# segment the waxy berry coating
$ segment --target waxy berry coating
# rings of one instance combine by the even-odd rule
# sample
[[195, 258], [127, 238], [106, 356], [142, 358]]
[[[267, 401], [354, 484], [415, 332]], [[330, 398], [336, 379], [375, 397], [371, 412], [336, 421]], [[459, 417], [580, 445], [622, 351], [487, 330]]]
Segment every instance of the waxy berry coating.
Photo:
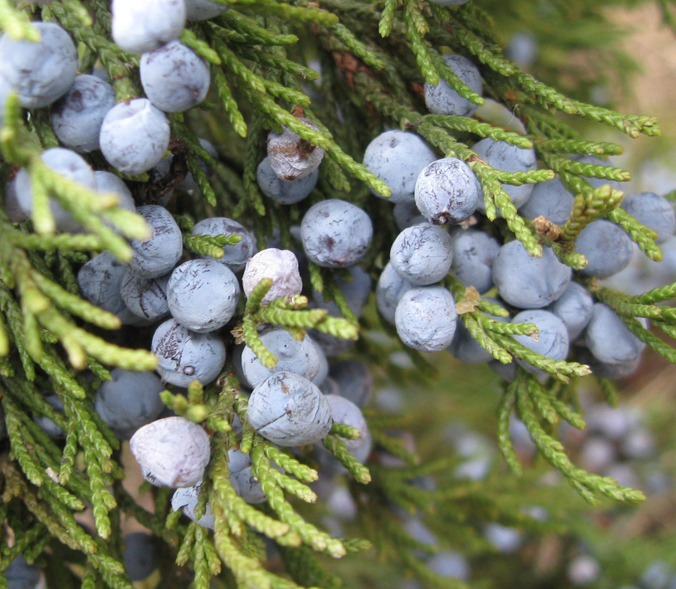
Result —
[[[413, 201], [416, 181], [421, 171], [428, 165], [438, 159], [433, 149], [417, 134], [398, 130], [391, 130], [380, 134], [367, 146], [363, 159], [364, 166], [387, 184], [391, 191], [391, 195], [384, 199], [395, 204]], [[372, 189], [371, 192], [377, 196], [382, 196]]]
[[251, 387], [255, 387], [274, 374], [285, 371], [300, 375], [310, 380], [315, 379], [319, 372], [321, 366], [320, 353], [314, 341], [307, 334], [303, 340], [296, 340], [285, 328], [277, 327], [259, 335], [264, 346], [279, 360], [274, 368], [268, 368], [262, 364], [251, 348], [245, 345], [241, 355], [241, 367], [246, 379]]
[[[91, 190], [96, 190], [96, 182], [94, 172], [87, 162], [78, 154], [68, 149], [58, 147], [45, 150], [40, 156], [45, 165], [58, 174]], [[16, 177], [16, 188], [17, 200], [21, 208], [26, 212], [33, 212], [33, 195], [32, 180], [27, 170], [21, 169]], [[57, 200], [52, 198], [50, 202], [50, 209], [58, 229], [65, 232], [78, 232], [82, 227], [77, 223], [70, 213], [61, 206]]]
[[[561, 361], [567, 359], [569, 348], [569, 340], [567, 328], [561, 319], [549, 311], [541, 310], [527, 310], [518, 314], [512, 319], [512, 323], [526, 323], [536, 325], [539, 329], [537, 340], [528, 335], [514, 335], [514, 339], [529, 349], [547, 358], [557, 361]], [[529, 372], [536, 374], [544, 374], [541, 370], [518, 358], [517, 362]]]
[[182, 112], [198, 104], [204, 100], [209, 89], [210, 81], [210, 73], [209, 66], [191, 49], [178, 41], [173, 41], [153, 51], [143, 54], [140, 65], [140, 76], [145, 94], [155, 107], [165, 112]]
[[496, 239], [481, 231], [475, 230], [468, 230], [457, 235], [453, 240], [453, 260], [452, 267], [454, 273], [461, 283], [468, 287], [473, 285], [481, 295], [486, 292], [493, 286], [492, 270], [493, 262], [500, 249], [500, 244]]
[[588, 265], [579, 272], [584, 276], [602, 278], [608, 278], [626, 268], [632, 258], [632, 241], [621, 227], [604, 219], [597, 219], [585, 227], [577, 238], [575, 251], [584, 255], [588, 261]]
[[409, 290], [403, 295], [396, 308], [395, 315], [395, 324], [399, 337], [405, 345], [417, 350], [427, 352], [441, 351], [451, 344], [456, 329], [457, 313], [453, 297], [447, 289], [440, 286], [430, 286], [426, 287], [416, 287]]
[[436, 225], [457, 224], [469, 218], [475, 211], [483, 198], [483, 192], [480, 184], [473, 172], [463, 161], [455, 158], [444, 158], [430, 164], [422, 170], [415, 184], [415, 198], [416, 206], [427, 220]]
[[346, 201], [335, 199], [328, 199], [313, 205], [304, 216], [301, 226], [301, 238], [304, 250], [309, 259], [320, 266], [327, 267], [346, 267], [355, 264], [366, 254], [373, 235], [373, 226], [370, 218], [367, 213], [360, 208]]
[[61, 143], [77, 152], [89, 152], [99, 149], [99, 139], [101, 127], [104, 119], [108, 112], [115, 104], [115, 93], [112, 86], [106, 82], [92, 75], [78, 75], [65, 95], [53, 105], [51, 119], [54, 132]]
[[390, 262], [396, 270], [406, 281], [418, 286], [424, 286], [438, 282], [444, 278], [450, 269], [452, 261], [453, 249], [451, 236], [442, 228], [428, 224], [421, 224], [406, 229], [399, 234], [393, 243], [390, 252]]
[[0, 37], [0, 75], [18, 95], [21, 106], [30, 109], [40, 108], [50, 105], [66, 93], [73, 83], [78, 69], [78, 58], [75, 45], [69, 34], [58, 25], [50, 22], [31, 22], [38, 31], [42, 39], [36, 43], [28, 41], [15, 41], [6, 33]]
[[[242, 240], [238, 243], [234, 245], [228, 245], [223, 248], [224, 254], [218, 261], [230, 268], [233, 272], [237, 273], [243, 270], [248, 259], [252, 257], [256, 252], [256, 248], [255, 241], [252, 235], [246, 228], [236, 221], [225, 217], [211, 217], [202, 220], [195, 224], [191, 231], [192, 235], [208, 235], [212, 236], [237, 234], [241, 236]], [[207, 256], [199, 256], [205, 258], [211, 258]]]
[[234, 315], [240, 295], [240, 284], [233, 272], [226, 266], [213, 259], [189, 260], [177, 267], [172, 273], [167, 286], [167, 303], [173, 318], [187, 328], [195, 332], [202, 333], [214, 331], [226, 325]]
[[[468, 116], [472, 116], [479, 106], [462, 96], [442, 78], [437, 85], [426, 83], [424, 88], [425, 102], [429, 111], [434, 114]], [[446, 64], [470, 90], [478, 94], [482, 94], [483, 86], [480, 72], [476, 66], [466, 57], [459, 55], [444, 55], [443, 59]]]
[[280, 204], [287, 205], [295, 204], [303, 200], [309, 195], [316, 185], [319, 175], [319, 170], [316, 169], [308, 175], [289, 181], [283, 179], [278, 176], [272, 168], [269, 157], [265, 157], [258, 166], [256, 174], [258, 186], [265, 195]]
[[149, 279], [156, 278], [165, 275], [171, 271], [182, 255], [183, 245], [182, 233], [170, 212], [166, 209], [158, 205], [146, 205], [137, 208], [136, 212], [144, 218], [153, 231], [150, 238], [144, 241], [135, 240], [130, 243], [133, 250], [133, 256], [129, 263], [130, 270], [139, 277]]
[[502, 246], [493, 263], [492, 277], [500, 295], [507, 303], [520, 308], [529, 309], [537, 309], [545, 307], [557, 299], [564, 293], [570, 282], [572, 274], [571, 268], [561, 263], [550, 248], [544, 247], [542, 256], [538, 258], [531, 256], [520, 241], [515, 240]]
[[121, 172], [133, 176], [148, 171], [161, 161], [169, 146], [170, 132], [169, 122], [164, 113], [151, 104], [148, 99], [138, 98], [126, 103], [120, 103], [109, 110], [103, 121], [99, 139], [101, 151], [108, 162]]
[[187, 387], [193, 379], [203, 384], [207, 384], [216, 379], [224, 365], [226, 357], [225, 345], [221, 339], [211, 333], [200, 334], [189, 330], [173, 319], [169, 319], [160, 325], [154, 333], [151, 347], [151, 351], [158, 357], [158, 365], [157, 370], [163, 380], [181, 387]]
[[292, 447], [317, 443], [328, 434], [333, 423], [330, 406], [321, 391], [310, 380], [291, 372], [281, 372], [271, 376], [254, 389], [249, 399], [248, 412], [249, 421], [254, 430], [269, 441], [281, 446]]
[[[319, 167], [324, 155], [324, 150], [303, 139], [296, 133], [285, 127], [281, 134], [272, 131], [268, 134], [267, 151], [270, 166], [281, 179], [288, 181], [293, 181], [309, 175]], [[319, 131], [319, 127], [307, 119], [301, 117], [297, 119], [314, 131]]]
[[116, 44], [124, 50], [136, 54], [141, 54], [153, 51], [166, 43], [179, 38], [185, 26], [186, 14], [186, 8], [184, 0], [144, 0], [140, 2], [136, 0], [113, 0], [111, 4], [112, 20], [112, 36]]

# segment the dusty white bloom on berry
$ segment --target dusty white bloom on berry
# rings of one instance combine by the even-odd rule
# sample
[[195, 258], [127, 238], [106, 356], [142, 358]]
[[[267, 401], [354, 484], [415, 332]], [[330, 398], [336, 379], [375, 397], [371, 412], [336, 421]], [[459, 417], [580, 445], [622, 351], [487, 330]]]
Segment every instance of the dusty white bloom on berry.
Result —
[[200, 426], [181, 417], [167, 417], [153, 422], [139, 429], [130, 440], [130, 450], [142, 468], [144, 479], [154, 485], [174, 488], [194, 486], [200, 482], [210, 458], [210, 443], [208, 435]]
[[[273, 170], [280, 178], [288, 182], [307, 176], [319, 167], [324, 155], [323, 149], [302, 138], [296, 133], [285, 127], [282, 133], [269, 132], [267, 146], [269, 162]], [[321, 131], [315, 124], [305, 118], [299, 117], [299, 121], [316, 131]]]
[[266, 278], [273, 279], [273, 285], [262, 301], [266, 303], [281, 297], [301, 294], [302, 288], [302, 281], [296, 256], [291, 251], [269, 248], [258, 253], [247, 261], [242, 280], [245, 293], [248, 298], [260, 280]]

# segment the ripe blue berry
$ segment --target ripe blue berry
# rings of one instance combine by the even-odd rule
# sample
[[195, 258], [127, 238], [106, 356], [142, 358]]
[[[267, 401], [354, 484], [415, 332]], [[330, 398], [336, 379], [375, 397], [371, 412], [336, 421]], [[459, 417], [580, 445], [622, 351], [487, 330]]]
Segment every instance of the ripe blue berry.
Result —
[[562, 182], [557, 178], [552, 180], [535, 184], [530, 197], [524, 205], [520, 207], [519, 213], [530, 220], [540, 216], [544, 216], [554, 223], [561, 226], [567, 222], [570, 217], [573, 207], [574, 195], [566, 189]]
[[229, 245], [224, 247], [224, 256], [217, 261], [230, 268], [233, 272], [237, 273], [243, 270], [248, 259], [252, 257], [256, 252], [255, 240], [249, 231], [236, 221], [223, 217], [213, 217], [204, 219], [196, 224], [190, 232], [194, 235], [208, 235], [212, 236], [236, 234], [242, 236], [242, 240], [238, 243], [234, 245]]
[[249, 421], [254, 430], [269, 441], [281, 446], [301, 446], [318, 442], [328, 434], [333, 423], [330, 406], [321, 391], [309, 380], [293, 372], [280, 372], [271, 376], [254, 389], [249, 399], [248, 412]]
[[130, 270], [141, 278], [152, 279], [165, 275], [171, 271], [182, 255], [183, 243], [181, 231], [173, 217], [166, 208], [157, 205], [146, 205], [137, 208], [137, 213], [143, 217], [152, 230], [152, 236], [146, 241], [132, 240], [133, 256], [129, 263]]
[[365, 362], [357, 360], [344, 360], [331, 365], [330, 370], [331, 378], [335, 381], [339, 388], [339, 395], [346, 398], [359, 407], [365, 406], [369, 401], [374, 385], [373, 377], [369, 368]]
[[145, 532], [140, 531], [128, 534], [123, 537], [124, 547], [122, 555], [123, 563], [126, 571], [132, 581], [140, 581], [145, 579], [150, 576], [157, 566], [154, 542], [151, 535]]
[[[424, 89], [425, 102], [429, 111], [434, 114], [468, 116], [472, 116], [476, 110], [478, 106], [466, 98], [462, 97], [457, 91], [450, 87], [446, 81], [442, 79], [436, 86], [426, 82]], [[480, 72], [476, 66], [468, 59], [460, 55], [444, 55], [443, 59], [446, 64], [471, 90], [478, 94], [482, 94], [483, 86]]]
[[236, 277], [229, 268], [215, 260], [203, 259], [188, 261], [180, 265], [172, 272], [167, 288], [167, 303], [173, 318], [182, 325], [195, 332], [202, 333], [214, 331], [226, 325], [235, 313], [240, 294], [240, 287]]
[[320, 369], [320, 354], [314, 341], [308, 335], [302, 340], [295, 340], [285, 328], [274, 328], [260, 335], [262, 342], [269, 351], [277, 357], [277, 365], [271, 369], [264, 366], [257, 357], [251, 348], [245, 346], [241, 355], [241, 366], [246, 379], [252, 388], [257, 386], [272, 375], [283, 371], [292, 372], [311, 380], [315, 379]]
[[126, 103], [120, 103], [109, 110], [103, 121], [99, 140], [102, 153], [109, 163], [121, 172], [133, 176], [148, 171], [161, 161], [169, 146], [170, 132], [169, 123], [164, 113], [151, 104], [148, 99], [138, 98]]
[[345, 267], [354, 265], [365, 255], [371, 241], [373, 233], [373, 226], [370, 218], [365, 211], [346, 201], [335, 199], [328, 199], [313, 205], [304, 216], [301, 226], [301, 238], [304, 250], [309, 259], [320, 266], [327, 267]]
[[196, 519], [195, 510], [198, 504], [201, 487], [201, 483], [195, 486], [180, 488], [175, 491], [172, 497], [171, 504], [174, 511], [181, 509], [185, 515], [203, 527], [214, 530], [215, 520], [211, 511], [209, 503], [206, 504], [205, 513], [201, 518]]
[[574, 341], [580, 335], [587, 325], [591, 317], [592, 312], [592, 308], [594, 304], [592, 296], [586, 288], [576, 282], [571, 282], [565, 292], [548, 309], [562, 320], [567, 327], [570, 341]]
[[172, 41], [157, 49], [142, 56], [140, 66], [140, 76], [145, 94], [154, 106], [165, 112], [182, 112], [202, 102], [206, 97], [210, 84], [210, 73], [209, 66], [192, 50], [178, 41]]
[[5, 32], [0, 39], [0, 78], [5, 79], [13, 90], [17, 92], [21, 106], [31, 109], [40, 108], [50, 105], [66, 93], [72, 84], [78, 70], [78, 60], [76, 48], [69, 34], [57, 24], [46, 22], [33, 22], [32, 25], [40, 32], [41, 40], [36, 43], [23, 40], [15, 41]]
[[620, 226], [604, 219], [598, 219], [585, 227], [580, 234], [576, 242], [576, 252], [583, 254], [588, 260], [588, 265], [579, 272], [588, 277], [607, 278], [623, 270], [630, 262], [632, 255], [632, 241]]
[[[385, 199], [395, 204], [413, 201], [416, 181], [420, 173], [425, 167], [438, 159], [433, 149], [418, 134], [397, 130], [391, 130], [380, 134], [368, 145], [365, 151], [363, 161], [364, 166], [386, 183], [391, 190], [391, 196]], [[381, 196], [372, 189], [371, 192], [377, 196]]]
[[206, 0], [185, 0], [187, 21], [199, 21], [211, 19], [224, 13], [229, 9], [227, 6]]
[[40, 568], [34, 565], [29, 565], [21, 554], [9, 564], [8, 568], [4, 571], [4, 575], [7, 582], [7, 589], [36, 589], [40, 583], [42, 577]]
[[[539, 329], [537, 336], [537, 341], [530, 335], [516, 335], [512, 337], [529, 349], [547, 358], [557, 361], [565, 360], [568, 355], [569, 347], [568, 331], [563, 321], [551, 312], [543, 310], [526, 310], [518, 314], [512, 319], [512, 323], [524, 323], [535, 324]], [[544, 374], [541, 370], [517, 357], [517, 362], [529, 372], [540, 375]]]
[[435, 225], [457, 224], [469, 218], [475, 211], [483, 198], [483, 192], [480, 184], [473, 172], [463, 161], [455, 158], [444, 158], [430, 164], [422, 170], [415, 184], [415, 201], [417, 207], [425, 218]]
[[217, 378], [225, 362], [226, 354], [223, 341], [212, 333], [201, 334], [190, 331], [173, 319], [169, 319], [160, 325], [154, 333], [151, 347], [151, 351], [158, 356], [158, 366], [157, 370], [163, 380], [181, 387], [187, 387], [191, 381], [196, 379], [203, 384], [208, 384]]
[[[372, 283], [370, 275], [359, 266], [352, 266], [346, 269], [349, 273], [349, 277], [345, 278], [339, 273], [334, 273], [337, 285], [344, 297], [349, 308], [356, 317], [360, 317], [364, 306], [370, 296]], [[338, 307], [334, 301], [326, 302], [322, 294], [313, 289], [313, 300], [316, 306], [324, 308], [328, 310], [330, 315], [338, 317], [342, 316]]]
[[122, 438], [128, 438], [138, 428], [158, 418], [164, 409], [164, 405], [159, 395], [165, 388], [155, 373], [149, 372], [138, 373], [118, 368], [111, 370], [111, 380], [103, 382], [97, 391], [94, 406], [101, 419]]
[[585, 341], [587, 346], [597, 360], [602, 363], [612, 365], [629, 365], [636, 361], [645, 347], [644, 343], [630, 331], [620, 317], [604, 304], [598, 303], [593, 306], [590, 320], [585, 331]]
[[638, 220], [642, 224], [656, 231], [658, 235], [655, 243], [663, 243], [673, 236], [676, 229], [676, 217], [673, 206], [667, 199], [652, 192], [641, 192], [624, 199], [621, 205], [623, 209]]
[[[478, 364], [490, 362], [494, 359], [493, 355], [480, 345], [465, 326], [464, 321], [458, 321], [455, 334], [452, 343], [447, 349], [454, 357], [466, 363], [473, 364]], [[509, 322], [511, 318], [497, 316], [490, 314], [486, 314], [490, 317], [498, 321]], [[501, 304], [493, 299], [487, 299], [494, 303]]]
[[397, 227], [401, 231], [414, 225], [429, 222], [420, 212], [413, 199], [411, 202], [407, 201], [395, 205], [393, 209], [393, 213]]
[[397, 305], [407, 290], [413, 288], [413, 285], [402, 277], [396, 270], [390, 261], [381, 272], [376, 289], [376, 304], [379, 311], [383, 317], [391, 324], [395, 324], [395, 311]]
[[259, 479], [252, 474], [251, 468], [253, 463], [250, 456], [244, 454], [235, 448], [228, 451], [228, 457], [230, 474], [229, 479], [238, 495], [247, 503], [252, 504], [257, 504], [267, 502], [267, 497], [263, 491]]
[[136, 211], [136, 205], [131, 192], [123, 180], [114, 174], [104, 171], [95, 171], [96, 189], [98, 193], [102, 193], [111, 192], [116, 194], [119, 199], [118, 207], [134, 212]]
[[[93, 170], [82, 157], [71, 150], [57, 147], [49, 149], [41, 154], [41, 158], [47, 167], [68, 179], [78, 183], [92, 190], [96, 190], [96, 182]], [[29, 174], [25, 169], [21, 169], [16, 177], [16, 188], [17, 200], [21, 208], [28, 213], [32, 212], [33, 202], [32, 182]], [[58, 229], [65, 232], [76, 232], [82, 228], [73, 218], [55, 199], [50, 199], [50, 209]]]
[[78, 272], [77, 279], [82, 296], [89, 302], [118, 316], [124, 324], [134, 324], [139, 318], [127, 308], [121, 296], [121, 288], [122, 282], [128, 269], [108, 252], [104, 252], [85, 263]]
[[271, 166], [269, 157], [265, 157], [257, 167], [257, 183], [262, 192], [269, 198], [280, 204], [287, 205], [295, 204], [305, 199], [311, 192], [314, 188], [317, 182], [320, 170], [316, 169], [308, 175], [291, 181], [287, 181], [279, 177], [274, 171]]
[[536, 258], [531, 256], [520, 241], [514, 240], [501, 247], [493, 263], [492, 277], [500, 295], [507, 303], [520, 308], [529, 309], [537, 309], [545, 307], [557, 299], [564, 293], [570, 282], [572, 273], [571, 268], [561, 263], [550, 248], [544, 248], [542, 257]]
[[115, 93], [111, 85], [92, 75], [78, 75], [67, 93], [52, 106], [51, 117], [53, 130], [61, 143], [77, 152], [89, 152], [99, 149], [99, 139], [102, 123], [109, 110], [115, 106]]
[[500, 249], [500, 244], [496, 239], [481, 231], [475, 230], [469, 230], [461, 233], [453, 239], [453, 270], [458, 279], [466, 286], [474, 286], [481, 295], [493, 287], [492, 269], [493, 263]]
[[185, 25], [186, 15], [186, 8], [184, 0], [145, 0], [141, 2], [134, 0], [113, 0], [111, 4], [112, 20], [112, 35], [116, 44], [124, 50], [136, 54], [143, 54], [154, 50], [166, 43], [179, 38]]
[[[510, 172], [523, 172], [536, 169], [536, 157], [534, 149], [522, 149], [502, 141], [496, 141], [490, 138], [486, 138], [473, 145], [472, 150], [494, 168]], [[504, 184], [503, 188], [511, 198], [514, 204], [518, 208], [524, 205], [532, 193], [533, 184], [526, 184], [519, 186]], [[479, 199], [478, 210], [485, 212], [484, 200]]]
[[140, 278], [129, 270], [122, 281], [120, 292], [122, 299], [129, 310], [136, 315], [151, 322], [158, 321], [170, 312], [167, 302], [167, 286], [169, 275], [151, 279]]
[[403, 230], [397, 237], [393, 243], [390, 252], [390, 263], [402, 277], [413, 285], [422, 286], [428, 285], [438, 282], [444, 278], [450, 269], [452, 260], [453, 249], [451, 236], [443, 228], [428, 224], [421, 224]]
[[[357, 439], [351, 440], [345, 439], [343, 440], [348, 451], [358, 462], [363, 463], [367, 460], [372, 448], [372, 436], [361, 409], [354, 403], [345, 397], [331, 394], [325, 396], [331, 410], [333, 422], [351, 426], [359, 430], [360, 435]], [[324, 467], [336, 473], [343, 473], [347, 471], [328, 451], [318, 445], [316, 449], [318, 458]]]
[[419, 351], [432, 352], [442, 350], [451, 344], [455, 331], [457, 320], [457, 313], [453, 297], [447, 289], [440, 286], [411, 288], [402, 297], [396, 308], [395, 315], [395, 325], [399, 336], [404, 344]]

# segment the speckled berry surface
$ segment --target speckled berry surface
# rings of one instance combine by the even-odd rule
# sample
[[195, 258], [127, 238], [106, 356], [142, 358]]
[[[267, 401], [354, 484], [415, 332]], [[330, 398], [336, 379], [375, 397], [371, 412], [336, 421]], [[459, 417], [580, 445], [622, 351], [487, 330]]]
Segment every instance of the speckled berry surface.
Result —
[[[364, 153], [363, 162], [364, 166], [386, 183], [391, 190], [391, 195], [383, 198], [389, 202], [396, 204], [413, 201], [415, 184], [421, 171], [438, 158], [433, 149], [417, 134], [399, 130], [389, 130], [379, 135], [369, 143]], [[377, 196], [381, 196], [372, 189], [371, 192]]]
[[409, 290], [403, 295], [395, 310], [395, 324], [399, 337], [405, 345], [417, 350], [427, 352], [441, 351], [451, 344], [456, 329], [457, 313], [453, 296], [446, 288], [439, 286], [429, 286], [427, 287], [416, 287]]
[[226, 266], [213, 259], [189, 260], [177, 267], [172, 273], [167, 286], [167, 304], [173, 318], [187, 328], [198, 333], [204, 333], [214, 331], [226, 325], [234, 315], [240, 295], [240, 284], [233, 272]]
[[307, 335], [301, 340], [296, 340], [285, 328], [275, 327], [261, 334], [260, 338], [264, 345], [277, 359], [277, 365], [273, 368], [268, 368], [262, 364], [251, 348], [245, 345], [241, 355], [241, 366], [246, 379], [251, 387], [255, 387], [274, 374], [284, 371], [292, 372], [311, 380], [315, 379], [319, 373], [321, 366], [320, 353], [315, 342]]
[[483, 192], [480, 184], [473, 172], [463, 161], [455, 158], [444, 158], [431, 163], [422, 170], [415, 184], [415, 200], [417, 208], [426, 219], [435, 225], [457, 224], [469, 218], [475, 211], [483, 198]]
[[169, 319], [160, 325], [154, 333], [150, 350], [158, 357], [158, 366], [157, 371], [164, 381], [186, 388], [195, 379], [204, 385], [213, 381], [219, 374], [225, 362], [226, 356], [225, 345], [219, 337], [211, 333], [200, 334], [190, 331], [173, 319]]
[[[429, 111], [434, 114], [468, 116], [472, 116], [479, 106], [462, 96], [445, 82], [442, 78], [436, 86], [429, 83], [425, 83], [424, 90], [425, 102]], [[446, 64], [460, 80], [474, 92], [481, 95], [483, 90], [481, 75], [477, 67], [470, 60], [463, 56], [455, 55], [444, 55], [443, 59]], [[449, 0], [439, 3], [446, 4]]]
[[127, 103], [119, 103], [108, 111], [103, 121], [99, 138], [100, 148], [106, 160], [120, 172], [133, 176], [148, 171], [161, 161], [169, 147], [170, 131], [169, 123], [164, 113], [158, 109], [146, 98], [136, 98]]
[[403, 230], [395, 239], [390, 250], [390, 262], [397, 272], [407, 281], [414, 285], [421, 286], [429, 285], [440, 281], [446, 276], [451, 266], [453, 253], [452, 240], [447, 231], [442, 228], [427, 224], [421, 224]]
[[83, 74], [75, 77], [72, 85], [64, 96], [54, 103], [51, 110], [52, 127], [59, 141], [65, 146], [78, 152], [89, 152], [99, 149], [99, 140], [100, 130], [104, 119], [109, 110], [115, 105], [115, 92], [110, 84], [92, 75]]
[[210, 84], [210, 73], [209, 66], [191, 49], [178, 41], [172, 41], [151, 52], [143, 54], [140, 64], [140, 74], [142, 86], [147, 97], [155, 107], [165, 112], [182, 112], [202, 102], [206, 97]]
[[35, 43], [24, 40], [18, 41], [14, 40], [6, 33], [0, 37], [0, 78], [4, 78], [16, 92], [22, 107], [33, 109], [48, 106], [64, 95], [71, 86], [78, 70], [78, 58], [75, 45], [69, 34], [57, 24], [49, 22], [33, 22], [32, 25], [39, 31], [41, 42]]
[[136, 212], [143, 217], [152, 230], [152, 234], [150, 238], [144, 241], [132, 241], [133, 256], [129, 263], [130, 270], [139, 277], [149, 279], [155, 278], [165, 275], [171, 271], [182, 255], [183, 247], [182, 233], [170, 212], [164, 207], [157, 205], [145, 205], [137, 208]]
[[366, 254], [373, 235], [373, 227], [371, 219], [364, 210], [346, 201], [335, 199], [328, 199], [313, 205], [307, 212], [303, 218], [301, 226], [301, 238], [304, 250], [309, 259], [320, 266], [327, 267], [346, 267], [355, 264]]
[[227, 266], [235, 273], [241, 272], [244, 268], [248, 259], [256, 253], [256, 244], [253, 236], [241, 223], [225, 217], [211, 217], [202, 220], [195, 224], [191, 231], [192, 235], [208, 235], [212, 236], [223, 235], [239, 235], [243, 238], [240, 242], [234, 245], [229, 245], [224, 247], [224, 256], [218, 259], [219, 262]]
[[291, 372], [281, 372], [271, 376], [254, 389], [249, 400], [248, 417], [251, 425], [255, 431], [268, 440], [280, 446], [301, 446], [318, 442], [328, 434], [333, 423], [330, 406], [321, 391], [309, 380]]

